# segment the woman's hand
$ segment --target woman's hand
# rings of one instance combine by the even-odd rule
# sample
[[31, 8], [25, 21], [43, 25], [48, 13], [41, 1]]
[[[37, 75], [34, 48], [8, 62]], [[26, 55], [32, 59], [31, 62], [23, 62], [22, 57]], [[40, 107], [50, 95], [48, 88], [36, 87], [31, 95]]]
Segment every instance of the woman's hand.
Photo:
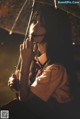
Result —
[[19, 77], [19, 72], [20, 74], [19, 70], [16, 70], [14, 74], [13, 73], [11, 77], [9, 77], [8, 84], [8, 85], [12, 91], [19, 92], [20, 88]]
[[20, 45], [20, 55], [22, 63], [28, 64], [32, 59], [33, 57], [33, 44], [31, 40], [27, 40], [23, 42], [24, 43]]
[[23, 73], [28, 74], [29, 72], [30, 65], [32, 60], [34, 56], [33, 49], [33, 42], [31, 40], [27, 40], [23, 42], [24, 43], [20, 45], [20, 52], [21, 64], [20, 71]]

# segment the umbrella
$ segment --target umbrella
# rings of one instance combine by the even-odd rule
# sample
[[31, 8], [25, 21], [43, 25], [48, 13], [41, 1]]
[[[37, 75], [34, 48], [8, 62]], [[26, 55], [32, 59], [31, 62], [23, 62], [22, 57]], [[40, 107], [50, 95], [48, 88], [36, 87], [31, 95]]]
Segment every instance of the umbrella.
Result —
[[[41, 9], [42, 5], [44, 7], [46, 4], [54, 6], [57, 8], [59, 8], [67, 12], [69, 16], [72, 26], [72, 31], [73, 41], [80, 41], [79, 30], [80, 32], [80, 5], [78, 4], [60, 4], [58, 1], [58, 0], [1, 0], [0, 3], [0, 27], [8, 31], [10, 32], [8, 33], [14, 33], [23, 34], [21, 35], [26, 34], [26, 30], [28, 25], [31, 13], [33, 9], [32, 8], [33, 2], [35, 2], [34, 11], [40, 9]], [[75, 0], [77, 1], [79, 0]], [[59, 0], [60, 1], [62, 0]]]

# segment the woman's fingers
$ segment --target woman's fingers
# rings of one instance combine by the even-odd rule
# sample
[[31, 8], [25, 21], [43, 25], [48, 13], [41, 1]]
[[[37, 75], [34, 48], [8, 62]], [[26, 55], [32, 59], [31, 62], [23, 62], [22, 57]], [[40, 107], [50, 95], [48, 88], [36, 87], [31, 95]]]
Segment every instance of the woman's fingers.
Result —
[[38, 48], [37, 43], [34, 43], [33, 50], [34, 54], [36, 52]]
[[33, 49], [33, 44], [31, 40], [28, 39], [24, 41], [20, 46], [20, 50], [23, 50], [27, 48]]
[[29, 40], [24, 41], [24, 45], [26, 49], [27, 48], [33, 49], [33, 45], [32, 41], [28, 39]]
[[12, 91], [13, 90], [19, 91], [20, 87], [19, 81], [15, 76], [15, 74], [11, 76], [8, 81], [8, 85]]
[[21, 52], [23, 48], [23, 44], [20, 44], [20, 50]]
[[30, 65], [30, 63], [33, 58], [33, 42], [31, 40], [27, 39], [27, 40], [23, 42], [24, 43], [20, 45], [20, 56], [23, 63], [24, 61], [27, 65], [29, 63]]

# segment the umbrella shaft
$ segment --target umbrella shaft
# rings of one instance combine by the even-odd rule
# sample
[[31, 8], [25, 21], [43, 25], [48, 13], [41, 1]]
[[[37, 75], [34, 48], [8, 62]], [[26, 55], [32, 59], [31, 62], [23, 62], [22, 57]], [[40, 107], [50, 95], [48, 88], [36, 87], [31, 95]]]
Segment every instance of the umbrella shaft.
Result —
[[[28, 26], [27, 26], [25, 35], [24, 40], [26, 40], [26, 38], [27, 38], [30, 25], [33, 13], [34, 10], [35, 0], [33, 0], [32, 8], [29, 19]], [[17, 65], [17, 69], [20, 69], [21, 61], [21, 57], [19, 56], [18, 64]]]

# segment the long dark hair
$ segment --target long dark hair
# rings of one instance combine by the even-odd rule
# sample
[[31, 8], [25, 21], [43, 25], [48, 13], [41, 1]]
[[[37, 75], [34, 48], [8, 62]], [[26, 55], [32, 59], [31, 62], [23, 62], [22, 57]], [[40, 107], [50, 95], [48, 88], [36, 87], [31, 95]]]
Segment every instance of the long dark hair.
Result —
[[47, 5], [41, 9], [41, 13], [40, 16], [41, 16], [40, 18], [43, 24], [46, 29], [47, 33], [44, 39], [46, 40], [47, 44], [47, 57], [50, 61], [50, 64], [57, 63], [61, 64], [66, 67], [68, 73], [70, 78], [70, 88], [71, 94], [77, 98], [78, 96], [78, 84], [76, 76], [76, 72], [74, 66], [73, 50], [72, 41], [72, 31], [70, 21], [68, 15], [68, 13], [60, 9], [57, 9], [52, 6]]
[[71, 26], [68, 16], [67, 12], [64, 11], [59, 9], [59, 8], [57, 9], [52, 6], [46, 5], [40, 9], [40, 21], [44, 27], [45, 27], [47, 32], [45, 36], [43, 41], [41, 42], [47, 42], [47, 58], [48, 58], [50, 62], [48, 63], [51, 64], [56, 63], [61, 64], [66, 67], [68, 73], [70, 78], [70, 87], [72, 95], [76, 96], [76, 85], [77, 87], [76, 82], [77, 84], [76, 76], [74, 68], [73, 50], [72, 43], [72, 37]]
[[40, 16], [41, 16], [40, 19], [46, 29], [47, 33], [45, 36], [44, 40], [42, 41], [45, 41], [46, 39], [47, 45], [47, 56], [51, 63], [55, 63], [54, 62], [66, 65], [66, 63], [70, 62], [70, 58], [72, 61], [71, 57], [72, 59], [72, 43], [71, 32], [71, 28], [68, 17], [67, 13], [59, 9], [55, 9], [55, 8], [48, 5], [48, 7], [46, 4], [46, 6], [42, 8]]

